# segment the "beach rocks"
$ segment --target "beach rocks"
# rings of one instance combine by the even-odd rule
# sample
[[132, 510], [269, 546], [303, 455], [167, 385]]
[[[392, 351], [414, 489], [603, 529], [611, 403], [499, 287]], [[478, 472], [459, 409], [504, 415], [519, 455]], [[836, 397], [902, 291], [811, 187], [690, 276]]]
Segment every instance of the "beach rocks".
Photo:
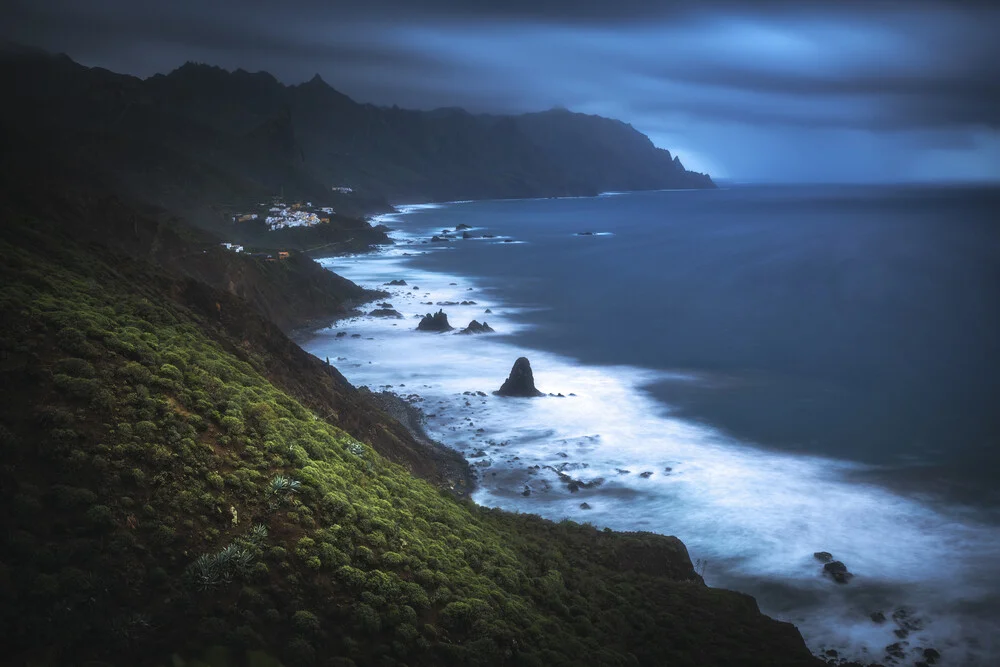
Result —
[[476, 320], [472, 320], [467, 327], [459, 331], [460, 334], [472, 334], [493, 333], [494, 331], [485, 321], [480, 323]]
[[466, 224], [462, 223], [463, 224], [460, 224], [455, 227], [455, 231], [459, 231], [471, 229], [472, 227]]
[[886, 657], [901, 660], [905, 658], [905, 650], [902, 644], [898, 642], [885, 646]]
[[836, 582], [840, 584], [847, 584], [853, 576], [848, 570], [845, 564], [839, 561], [832, 561], [824, 565], [824, 574], [829, 575]]
[[392, 286], [406, 286], [407, 284], [405, 280], [395, 279], [384, 284]]
[[880, 611], [877, 611], [870, 614], [870, 617], [873, 622], [877, 624], [882, 624], [886, 622], [886, 617], [884, 613]]
[[535, 387], [533, 375], [529, 360], [525, 357], [521, 357], [516, 360], [508, 377], [496, 394], [501, 396], [516, 397], [535, 397], [545, 395]]
[[454, 329], [449, 323], [446, 314], [440, 309], [437, 313], [432, 314], [428, 313], [421, 320], [417, 327], [418, 331], [438, 332], [442, 332]]
[[432, 243], [433, 242], [446, 242], [450, 240], [450, 239], [436, 235], [435, 235], [430, 239]]
[[586, 231], [584, 232], [577, 232], [576, 235], [579, 236], [593, 236], [594, 232], [590, 231]]
[[368, 315], [375, 317], [380, 317], [402, 319], [403, 315], [394, 309], [390, 308], [378, 308], [371, 311]]
[[923, 652], [923, 656], [926, 663], [930, 665], [933, 665], [937, 663], [941, 656], [940, 652], [933, 648], [925, 648]]
[[463, 239], [467, 239], [476, 238], [468, 232], [462, 232], [462, 237]]
[[646, 479], [647, 479], [653, 475], [653, 471], [645, 471], [641, 473], [640, 472], [640, 477]]
[[337, 338], [342, 338], [347, 336], [347, 332], [341, 331], [334, 336]]
[[584, 502], [579, 505], [580, 510], [589, 510], [592, 508], [591, 507], [588, 503]]
[[814, 558], [824, 564], [829, 563], [833, 561], [833, 557], [831, 553], [823, 551], [819, 552], [816, 552], [813, 554]]

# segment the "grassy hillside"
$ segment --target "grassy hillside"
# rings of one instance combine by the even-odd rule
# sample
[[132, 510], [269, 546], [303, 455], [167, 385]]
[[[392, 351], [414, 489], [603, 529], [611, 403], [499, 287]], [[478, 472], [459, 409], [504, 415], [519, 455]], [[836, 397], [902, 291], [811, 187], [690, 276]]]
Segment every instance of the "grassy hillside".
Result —
[[7, 214], [0, 228], [0, 494], [6, 510], [0, 519], [0, 665], [114, 664], [311, 665], [816, 665], [793, 626], [763, 617], [750, 597], [703, 586], [678, 539], [648, 534], [621, 534], [478, 508], [442, 488], [456, 485], [432, 454], [420, 451], [398, 424], [366, 402], [336, 372], [301, 351], [236, 297], [93, 244], [79, 244], [47, 222]]

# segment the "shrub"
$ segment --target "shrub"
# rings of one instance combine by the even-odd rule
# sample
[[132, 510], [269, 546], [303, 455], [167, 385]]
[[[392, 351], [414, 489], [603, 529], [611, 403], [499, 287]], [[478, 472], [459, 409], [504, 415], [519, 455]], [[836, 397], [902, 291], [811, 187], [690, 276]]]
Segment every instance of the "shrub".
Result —
[[55, 373], [80, 378], [94, 378], [96, 374], [95, 368], [90, 362], [79, 358], [72, 357], [63, 359], [56, 363], [54, 369]]
[[113, 512], [108, 506], [100, 504], [90, 506], [86, 514], [87, 520], [92, 527], [102, 530], [109, 530], [115, 527], [116, 524]]
[[319, 633], [320, 629], [320, 621], [316, 615], [309, 611], [303, 610], [299, 610], [293, 614], [292, 622], [296, 630], [304, 635], [313, 636]]

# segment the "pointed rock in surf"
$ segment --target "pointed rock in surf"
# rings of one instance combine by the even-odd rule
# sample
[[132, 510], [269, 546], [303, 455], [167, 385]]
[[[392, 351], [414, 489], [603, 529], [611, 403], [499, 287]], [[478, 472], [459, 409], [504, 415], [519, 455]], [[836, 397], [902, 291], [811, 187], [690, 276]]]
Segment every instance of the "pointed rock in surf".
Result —
[[495, 332], [485, 321], [480, 323], [476, 320], [472, 320], [466, 328], [459, 331], [458, 334], [470, 334], [493, 333]]
[[441, 309], [436, 313], [432, 314], [428, 313], [421, 320], [416, 329], [422, 331], [441, 332], [448, 331], [454, 328], [449, 324], [447, 316]]
[[535, 386], [532, 371], [529, 360], [525, 357], [521, 357], [516, 360], [508, 377], [496, 394], [501, 396], [522, 397], [531, 397], [544, 396], [544, 393], [538, 390]]

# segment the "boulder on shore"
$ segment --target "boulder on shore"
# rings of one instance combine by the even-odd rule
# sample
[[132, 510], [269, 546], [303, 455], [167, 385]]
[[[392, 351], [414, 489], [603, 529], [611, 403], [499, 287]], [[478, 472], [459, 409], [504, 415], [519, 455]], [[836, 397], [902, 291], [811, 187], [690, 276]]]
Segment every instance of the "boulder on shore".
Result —
[[824, 573], [832, 577], [834, 581], [840, 584], [847, 584], [853, 576], [848, 570], [845, 564], [840, 561], [832, 561], [824, 565]]
[[427, 313], [421, 320], [417, 327], [417, 330], [435, 332], [440, 332], [452, 330], [453, 328], [449, 323], [446, 314], [441, 310], [433, 314]]
[[395, 279], [390, 281], [385, 285], [396, 286], [406, 286], [407, 284], [405, 280], [399, 279]]
[[460, 334], [471, 334], [492, 333], [495, 331], [485, 321], [480, 323], [476, 320], [472, 320], [467, 327], [459, 331]]
[[394, 309], [390, 308], [378, 308], [371, 311], [368, 315], [375, 317], [385, 317], [389, 318], [402, 319], [403, 315]]
[[533, 397], [544, 396], [543, 392], [539, 391], [535, 386], [532, 371], [529, 360], [525, 357], [521, 357], [516, 360], [508, 377], [496, 394], [501, 396], [520, 397]]

